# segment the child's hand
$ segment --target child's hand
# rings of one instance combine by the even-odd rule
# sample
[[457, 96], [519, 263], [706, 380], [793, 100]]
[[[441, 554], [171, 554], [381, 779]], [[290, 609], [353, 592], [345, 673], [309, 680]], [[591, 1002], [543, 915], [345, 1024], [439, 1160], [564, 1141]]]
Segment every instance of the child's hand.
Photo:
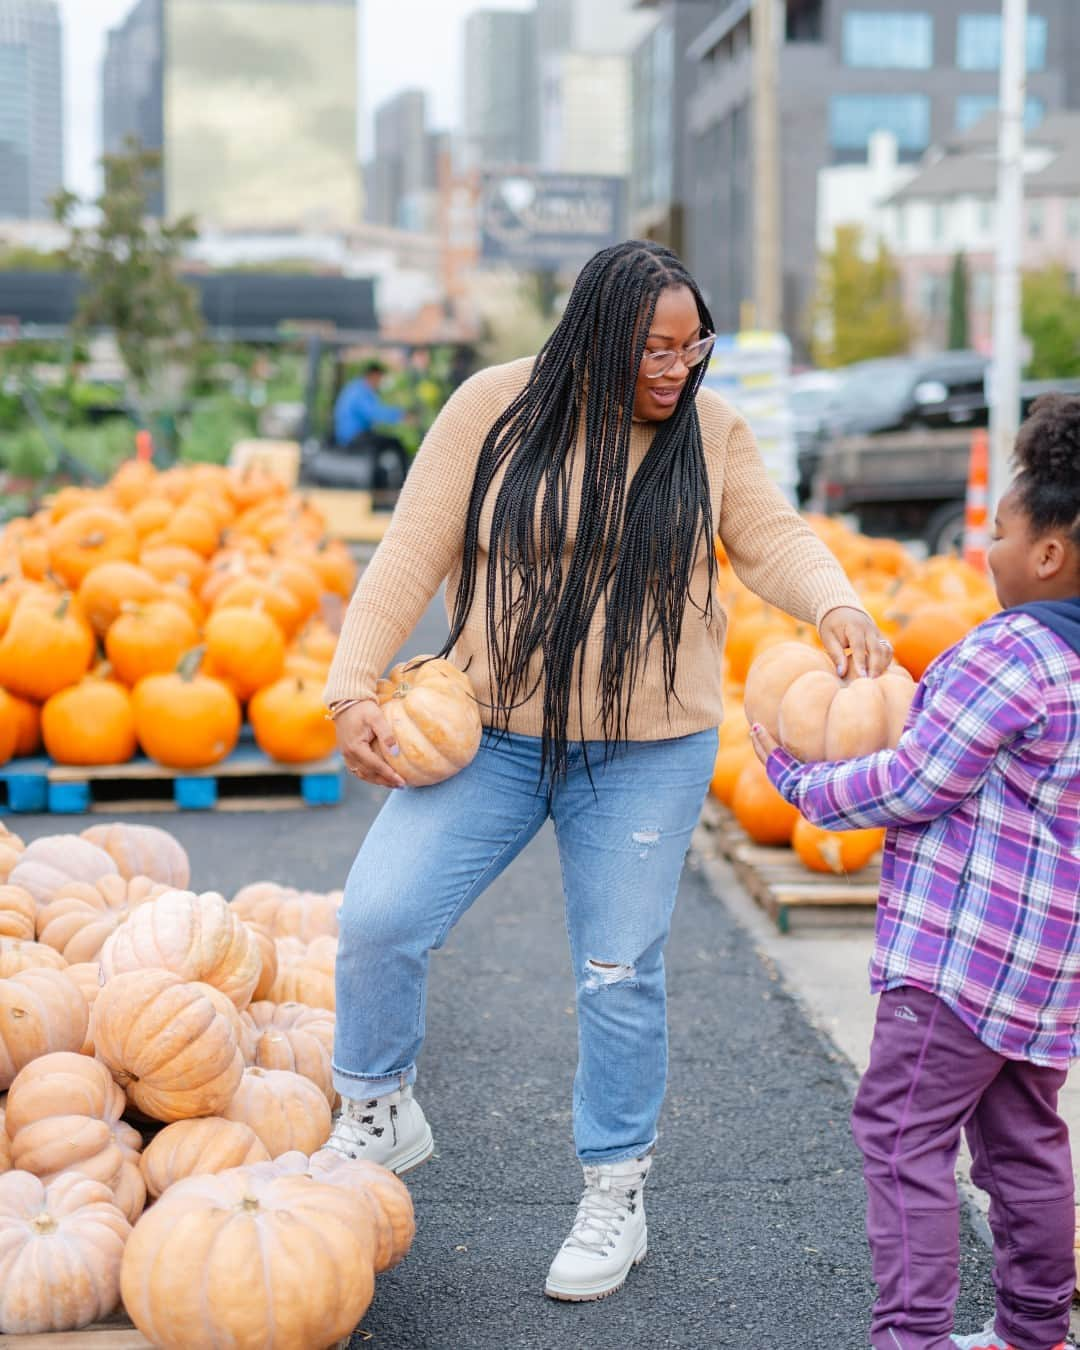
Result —
[[751, 742], [756, 755], [760, 762], [764, 765], [773, 751], [779, 748], [778, 744], [768, 731], [760, 723], [755, 723], [751, 728]]

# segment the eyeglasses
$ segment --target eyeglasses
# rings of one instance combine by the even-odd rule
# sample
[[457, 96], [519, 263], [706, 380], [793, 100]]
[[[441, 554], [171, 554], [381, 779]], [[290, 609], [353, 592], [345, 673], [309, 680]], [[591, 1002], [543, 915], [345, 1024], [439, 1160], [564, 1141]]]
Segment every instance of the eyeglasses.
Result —
[[687, 368], [693, 368], [707, 359], [715, 341], [715, 334], [710, 333], [697, 341], [679, 350], [646, 351], [642, 357], [641, 370], [646, 379], [657, 379], [672, 369], [680, 358]]

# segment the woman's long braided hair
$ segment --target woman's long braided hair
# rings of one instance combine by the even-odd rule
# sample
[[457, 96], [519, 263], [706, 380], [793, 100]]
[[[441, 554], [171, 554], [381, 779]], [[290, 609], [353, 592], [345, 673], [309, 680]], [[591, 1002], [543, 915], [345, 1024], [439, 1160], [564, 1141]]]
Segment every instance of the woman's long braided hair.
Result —
[[[496, 475], [506, 467], [493, 507], [486, 592], [486, 620], [493, 706], [489, 711], [494, 728], [506, 730], [513, 709], [543, 688], [542, 769], [562, 777], [568, 768], [568, 727], [572, 698], [583, 708], [580, 672], [585, 640], [598, 606], [606, 602], [599, 694], [606, 755], [626, 737], [629, 708], [643, 660], [659, 635], [667, 699], [673, 696], [681, 631], [697, 550], [703, 548], [708, 558], [709, 584], [702, 614], [710, 621], [715, 566], [709, 488], [695, 397], [705, 366], [693, 367], [671, 419], [659, 423], [651, 446], [629, 484], [627, 478], [636, 379], [658, 297], [666, 288], [687, 287], [694, 295], [703, 328], [711, 332], [712, 319], [695, 282], [673, 251], [650, 241], [629, 241], [598, 252], [579, 273], [560, 322], [541, 350], [525, 388], [490, 427], [482, 446], [468, 508], [461, 575], [445, 655], [461, 635], [475, 598], [481, 512]], [[584, 458], [577, 535], [568, 559], [564, 558], [571, 478], [582, 422]]]

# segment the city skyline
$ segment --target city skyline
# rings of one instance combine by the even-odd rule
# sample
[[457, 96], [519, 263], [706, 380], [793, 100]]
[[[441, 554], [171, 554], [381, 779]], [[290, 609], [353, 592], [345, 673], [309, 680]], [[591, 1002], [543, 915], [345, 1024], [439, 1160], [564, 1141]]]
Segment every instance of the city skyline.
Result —
[[[521, 11], [532, 8], [532, 0], [496, 0], [488, 5], [479, 0], [397, 0], [392, 7], [360, 1], [360, 100], [358, 132], [360, 159], [364, 159], [371, 146], [371, 125], [375, 107], [404, 88], [423, 87], [428, 94], [433, 127], [457, 130], [462, 120], [462, 73], [465, 19], [474, 9], [493, 8]], [[94, 0], [93, 13], [83, 0], [59, 0], [63, 26], [65, 105], [65, 184], [81, 195], [92, 195], [99, 187], [98, 159], [101, 153], [101, 73], [107, 30], [124, 21], [136, 0]]]

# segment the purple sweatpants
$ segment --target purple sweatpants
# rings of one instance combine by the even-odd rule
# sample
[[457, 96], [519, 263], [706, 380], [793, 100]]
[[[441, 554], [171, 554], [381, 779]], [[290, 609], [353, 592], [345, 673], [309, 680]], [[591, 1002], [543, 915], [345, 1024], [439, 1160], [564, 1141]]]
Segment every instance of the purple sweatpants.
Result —
[[1018, 1350], [1049, 1350], [1065, 1339], [1074, 1284], [1074, 1186], [1068, 1132], [1055, 1107], [1066, 1072], [1006, 1059], [986, 1047], [938, 997], [909, 985], [880, 996], [869, 1067], [857, 1093], [852, 1120], [855, 1139], [862, 1152], [868, 1196], [867, 1228], [878, 1295], [872, 1315], [871, 1342], [875, 1350], [949, 1350], [959, 1278], [958, 1195], [954, 1169], [963, 1128], [973, 1157], [972, 1178], [990, 1197], [989, 1221], [993, 1234], [997, 1333]]

